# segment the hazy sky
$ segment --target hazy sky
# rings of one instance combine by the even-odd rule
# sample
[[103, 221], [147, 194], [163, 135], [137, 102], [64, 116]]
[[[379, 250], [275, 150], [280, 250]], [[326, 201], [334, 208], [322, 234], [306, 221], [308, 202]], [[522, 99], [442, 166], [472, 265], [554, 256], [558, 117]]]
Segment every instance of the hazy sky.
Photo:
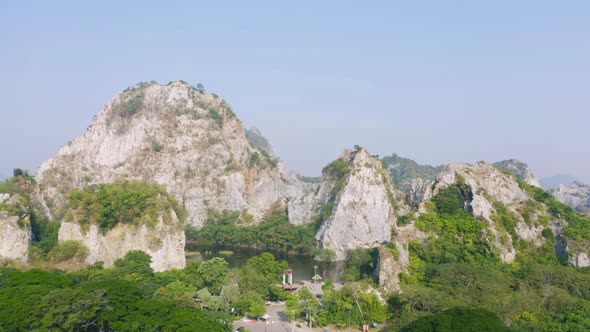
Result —
[[182, 79], [194, 84], [200, 82], [229, 101], [246, 126], [255, 125], [266, 135], [287, 165], [305, 175], [318, 175], [324, 165], [338, 156], [344, 148], [358, 144], [381, 156], [394, 152], [428, 164], [517, 158], [529, 163], [538, 177], [568, 172], [590, 183], [590, 2], [586, 1], [532, 1], [232, 1], [174, 2], [88, 1], [4, 1], [0, 13], [0, 174], [8, 175], [15, 166], [35, 171], [43, 161], [56, 153], [60, 146], [84, 132], [94, 116], [116, 93], [139, 81], [157, 80], [162, 83]]

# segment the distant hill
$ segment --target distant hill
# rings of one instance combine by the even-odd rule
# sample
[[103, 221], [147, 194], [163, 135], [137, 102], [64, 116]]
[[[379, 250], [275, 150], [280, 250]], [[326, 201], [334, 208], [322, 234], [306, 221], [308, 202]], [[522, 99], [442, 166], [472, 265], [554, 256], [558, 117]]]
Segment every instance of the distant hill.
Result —
[[590, 212], [590, 185], [584, 184], [577, 181], [569, 185], [560, 185], [556, 187], [550, 189], [549, 192], [559, 201], [570, 206], [579, 212], [588, 213]]
[[390, 156], [382, 158], [382, 161], [387, 164], [392, 180], [397, 187], [404, 192], [409, 193], [412, 188], [412, 180], [417, 179], [421, 179], [425, 181], [434, 181], [439, 173], [445, 166], [439, 166], [435, 167], [428, 165], [422, 165], [410, 159], [402, 157], [394, 153]]
[[559, 186], [560, 185], [568, 186], [572, 184], [577, 181], [577, 179], [571, 175], [567, 174], [560, 174], [541, 179], [540, 180], [541, 186], [546, 189], [554, 188]]
[[537, 187], [541, 187], [541, 185], [537, 179], [534, 176], [528, 165], [525, 163], [516, 159], [508, 159], [510, 160], [505, 160], [492, 164], [495, 166], [513, 173], [516, 177], [524, 181], [528, 184]]

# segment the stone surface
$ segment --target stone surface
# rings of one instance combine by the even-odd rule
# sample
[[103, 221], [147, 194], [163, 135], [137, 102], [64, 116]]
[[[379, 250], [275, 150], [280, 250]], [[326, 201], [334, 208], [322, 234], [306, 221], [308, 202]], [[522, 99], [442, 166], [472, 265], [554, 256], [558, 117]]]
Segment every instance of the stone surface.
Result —
[[590, 185], [584, 184], [579, 182], [575, 182], [569, 186], [559, 185], [558, 187], [550, 189], [549, 192], [559, 201], [574, 208], [576, 211], [590, 213]]
[[[259, 220], [269, 206], [278, 201], [289, 201], [292, 206], [290, 210], [290, 219], [295, 223], [309, 222], [310, 211], [308, 206], [297, 206], [297, 198], [303, 196], [307, 188], [294, 173], [286, 169], [281, 161], [269, 150], [260, 145], [254, 146], [247, 138], [244, 128], [227, 103], [212, 94], [200, 93], [182, 80], [165, 85], [143, 83], [129, 89], [117, 96], [97, 115], [85, 134], [60, 149], [58, 155], [43, 163], [36, 178], [43, 189], [40, 193], [42, 204], [48, 206], [47, 213], [51, 216], [65, 206], [66, 196], [72, 188], [80, 188], [87, 184], [112, 182], [118, 178], [152, 180], [164, 185], [186, 207], [188, 214], [188, 223], [198, 227], [202, 226], [210, 208], [218, 210], [245, 210]], [[129, 100], [141, 99], [140, 106], [133, 112], [129, 111]], [[258, 131], [251, 131], [251, 136], [262, 137]]]
[[29, 248], [31, 240], [31, 230], [29, 225], [30, 223], [28, 217], [19, 223], [19, 216], [11, 216], [5, 211], [0, 211], [0, 258], [12, 260], [24, 263], [28, 262]]
[[[391, 237], [391, 229], [395, 226], [396, 218], [393, 204], [403, 204], [403, 200], [396, 196], [395, 190], [388, 175], [385, 171], [380, 160], [368, 155], [364, 148], [356, 151], [345, 151], [341, 158], [348, 162], [351, 171], [346, 180], [345, 186], [336, 196], [331, 216], [323, 224], [316, 237], [321, 242], [323, 247], [333, 250], [336, 254], [336, 261], [345, 259], [347, 250], [358, 248], [366, 248], [378, 246], [389, 241]], [[389, 191], [394, 202], [390, 200]]]
[[[521, 216], [516, 212], [532, 199], [519, 185], [517, 181], [511, 176], [498, 171], [494, 166], [484, 162], [480, 162], [473, 165], [452, 163], [439, 174], [434, 189], [430, 195], [435, 195], [442, 189], [457, 183], [463, 183], [470, 188], [473, 195], [468, 207], [473, 216], [488, 223], [488, 230], [493, 236], [493, 243], [500, 250], [500, 255], [504, 262], [512, 262], [517, 254], [513, 244], [514, 239], [507, 233], [497, 227], [492, 217], [496, 212], [493, 206], [493, 202], [500, 202], [516, 215]], [[530, 230], [525, 223], [519, 224], [521, 233], [525, 236], [524, 239], [536, 243], [542, 243], [540, 235], [541, 229]], [[528, 236], [535, 233], [535, 236]], [[503, 236], [506, 240], [502, 241]]]
[[529, 185], [537, 187], [542, 187], [540, 183], [535, 177], [527, 164], [519, 160], [513, 159], [501, 161], [493, 164], [495, 166], [511, 172], [518, 178], [522, 180]]
[[105, 267], [112, 267], [115, 260], [124, 257], [126, 253], [132, 250], [142, 250], [152, 257], [151, 267], [156, 271], [162, 271], [174, 268], [184, 268], [186, 263], [184, 250], [185, 242], [184, 230], [178, 225], [178, 221], [175, 216], [173, 223], [164, 223], [161, 217], [158, 224], [152, 228], [145, 225], [133, 225], [119, 224], [104, 234], [102, 234], [96, 225], [91, 225], [85, 233], [81, 228], [79, 224], [70, 222], [62, 222], [58, 237], [59, 241], [73, 240], [82, 242], [88, 249], [87, 264], [92, 264], [99, 261], [105, 262]]
[[576, 253], [571, 257], [570, 262], [574, 267], [586, 267], [590, 266], [590, 260], [589, 255], [583, 252], [578, 252], [580, 253]]

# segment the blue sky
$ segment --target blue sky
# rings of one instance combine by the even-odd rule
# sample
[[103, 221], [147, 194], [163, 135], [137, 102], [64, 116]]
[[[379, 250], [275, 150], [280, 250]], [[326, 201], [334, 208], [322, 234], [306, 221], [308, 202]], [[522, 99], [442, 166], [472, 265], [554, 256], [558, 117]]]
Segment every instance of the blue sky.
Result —
[[15, 166], [34, 170], [68, 141], [83, 133], [94, 115], [118, 92], [137, 82], [155, 80], [164, 83], [181, 78], [193, 84], [200, 82], [229, 101], [246, 126], [255, 125], [266, 135], [287, 165], [304, 175], [318, 175], [324, 165], [338, 156], [344, 148], [359, 144], [382, 156], [395, 152], [426, 164], [516, 158], [529, 162], [538, 178], [566, 172], [590, 183], [590, 92], [590, 1], [412, 1], [359, 2], [355, 1], [254, 1], [160, 2], [104, 1], [94, 2], [5, 2], [0, 13], [0, 152], [0, 174], [8, 175]]

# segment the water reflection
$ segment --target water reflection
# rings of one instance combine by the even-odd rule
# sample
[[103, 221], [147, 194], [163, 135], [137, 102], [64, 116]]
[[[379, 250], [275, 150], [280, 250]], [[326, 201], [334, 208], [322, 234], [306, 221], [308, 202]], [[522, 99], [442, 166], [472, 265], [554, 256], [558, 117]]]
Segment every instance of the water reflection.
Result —
[[[293, 280], [296, 284], [302, 280], [311, 280], [314, 273], [314, 266], [317, 266], [317, 272], [324, 280], [329, 279], [335, 282], [340, 282], [343, 273], [345, 265], [343, 261], [335, 262], [320, 262], [313, 260], [313, 257], [306, 256], [290, 255], [281, 256], [274, 254], [276, 260], [286, 260], [293, 272]], [[248, 259], [261, 253], [257, 251], [243, 250], [233, 252], [231, 251], [218, 251], [196, 252], [187, 253], [187, 262], [194, 261], [203, 261], [218, 257], [224, 258], [228, 263], [230, 268], [241, 267], [245, 264]]]

